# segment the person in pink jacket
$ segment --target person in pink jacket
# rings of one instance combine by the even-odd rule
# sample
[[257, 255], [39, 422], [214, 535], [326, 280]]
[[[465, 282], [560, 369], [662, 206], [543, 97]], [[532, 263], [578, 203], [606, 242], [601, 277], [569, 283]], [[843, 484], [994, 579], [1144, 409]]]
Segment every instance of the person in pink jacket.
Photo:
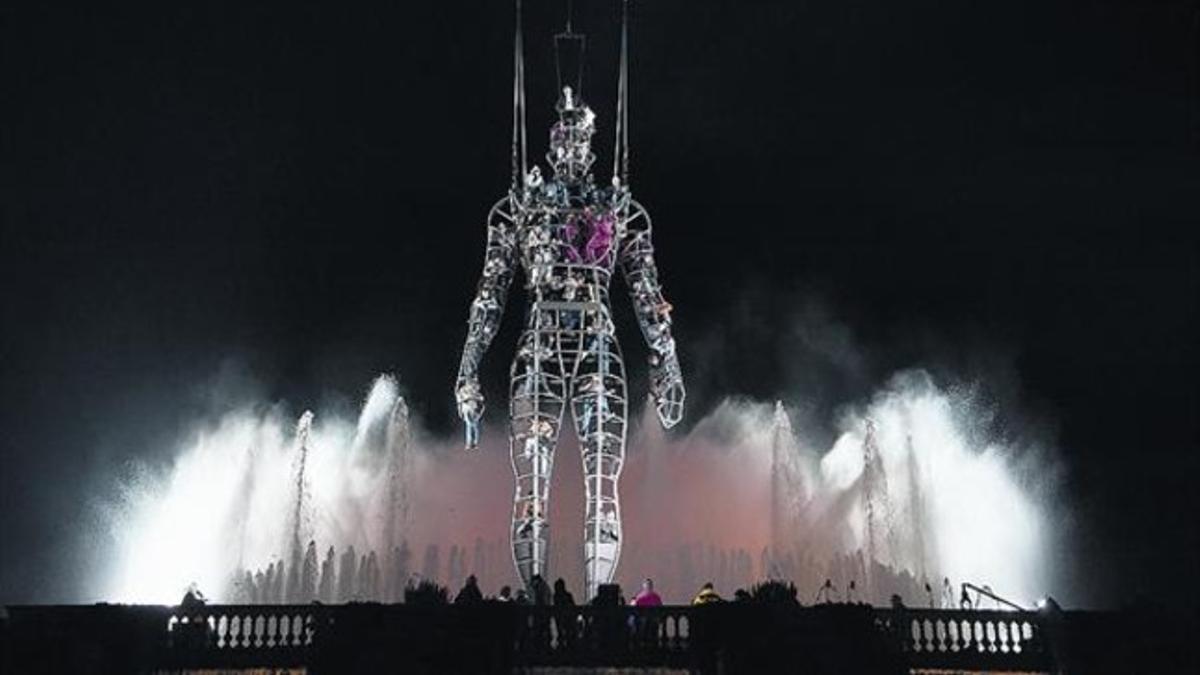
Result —
[[663, 604], [660, 596], [654, 590], [653, 581], [648, 578], [643, 581], [642, 587], [638, 594], [634, 597], [632, 604], [639, 607], [652, 606], [660, 606]]

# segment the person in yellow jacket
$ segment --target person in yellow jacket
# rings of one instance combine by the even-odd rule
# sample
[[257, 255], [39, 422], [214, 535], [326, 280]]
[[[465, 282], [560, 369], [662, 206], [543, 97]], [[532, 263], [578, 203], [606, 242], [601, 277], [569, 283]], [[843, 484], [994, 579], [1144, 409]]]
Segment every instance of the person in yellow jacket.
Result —
[[692, 604], [695, 605], [703, 605], [722, 601], [722, 599], [715, 590], [712, 582], [707, 582], [702, 586], [700, 590], [694, 598]]

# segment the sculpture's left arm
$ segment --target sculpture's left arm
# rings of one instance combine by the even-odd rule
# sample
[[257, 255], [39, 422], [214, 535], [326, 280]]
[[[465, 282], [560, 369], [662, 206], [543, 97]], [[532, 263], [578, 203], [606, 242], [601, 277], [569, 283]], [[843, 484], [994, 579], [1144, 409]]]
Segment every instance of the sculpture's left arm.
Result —
[[623, 229], [624, 233], [619, 245], [618, 260], [628, 288], [640, 328], [650, 349], [650, 385], [660, 419], [665, 429], [674, 426], [682, 417], [685, 394], [681, 370], [671, 329], [671, 306], [664, 297], [658, 275], [651, 238], [651, 223], [649, 215], [641, 205], [631, 201]]

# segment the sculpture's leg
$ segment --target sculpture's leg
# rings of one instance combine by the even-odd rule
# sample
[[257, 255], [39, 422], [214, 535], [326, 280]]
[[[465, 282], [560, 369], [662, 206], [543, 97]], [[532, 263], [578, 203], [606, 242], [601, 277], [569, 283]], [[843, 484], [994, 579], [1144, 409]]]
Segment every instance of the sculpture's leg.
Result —
[[517, 356], [512, 365], [510, 399], [510, 450], [516, 485], [512, 518], [511, 538], [515, 565], [526, 588], [534, 574], [546, 575], [549, 536], [548, 525], [548, 501], [554, 451], [565, 406], [564, 370], [556, 332], [526, 331], [521, 340]]
[[620, 349], [614, 336], [605, 332], [586, 336], [574, 370], [571, 404], [576, 429], [580, 442], [585, 483], [585, 515], [584, 550], [586, 590], [588, 598], [594, 597], [599, 585], [611, 582], [615, 574], [623, 536], [620, 517], [618, 481], [624, 457], [627, 417], [626, 380]]

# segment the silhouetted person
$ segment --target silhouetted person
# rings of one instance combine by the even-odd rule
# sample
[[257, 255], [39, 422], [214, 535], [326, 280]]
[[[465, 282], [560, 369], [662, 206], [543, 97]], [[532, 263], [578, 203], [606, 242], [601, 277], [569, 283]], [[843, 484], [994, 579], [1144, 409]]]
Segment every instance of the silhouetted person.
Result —
[[905, 605], [902, 598], [899, 594], [893, 594], [890, 599], [890, 603], [893, 610], [901, 610], [905, 609]]
[[592, 606], [599, 607], [614, 607], [623, 606], [624, 602], [621, 598], [620, 587], [616, 584], [601, 584], [597, 589], [596, 595], [591, 602]]
[[832, 583], [831, 579], [827, 578], [818, 591], [815, 600], [818, 603], [831, 604], [834, 602], [836, 594], [836, 588]]
[[555, 621], [559, 638], [559, 648], [572, 646], [578, 634], [579, 615], [572, 609], [576, 604], [572, 594], [568, 591], [563, 578], [559, 578], [554, 582], [553, 604], [556, 609], [555, 616]]
[[547, 606], [551, 604], [551, 593], [548, 585], [540, 574], [534, 574], [530, 580], [529, 589], [534, 604], [540, 606]]
[[856, 601], [857, 589], [855, 580], [851, 580], [849, 584], [847, 589], [845, 601], [849, 604], [854, 604]]
[[528, 594], [524, 588], [517, 590], [514, 602], [519, 605], [528, 605], [532, 604]]
[[596, 613], [585, 627], [588, 644], [594, 645], [604, 654], [622, 648], [625, 644], [628, 628], [625, 622], [626, 617], [622, 609], [625, 605], [619, 584], [600, 584], [597, 589], [596, 594], [591, 601], [591, 605], [596, 608], [604, 608], [604, 611]]
[[944, 577], [942, 591], [942, 603], [944, 607], [948, 609], [952, 607], [954, 603], [954, 595], [952, 587], [948, 577]]
[[967, 610], [972, 609], [973, 605], [965, 584], [962, 589], [959, 603], [960, 609]]
[[511, 587], [507, 585], [503, 585], [498, 594], [496, 600], [500, 602], [513, 602]]
[[464, 585], [457, 595], [454, 600], [454, 604], [459, 605], [474, 605], [483, 602], [483, 596], [478, 586], [476, 577], [472, 574], [467, 577]]
[[713, 582], [706, 582], [694, 598], [692, 602], [693, 605], [703, 605], [721, 602], [722, 598], [716, 593]]
[[176, 625], [175, 630], [179, 642], [189, 649], [202, 649], [207, 646], [208, 640], [209, 625], [205, 616], [206, 600], [200, 592], [193, 586], [187, 590], [179, 606], [179, 621]]
[[[532, 631], [533, 641], [539, 650], [548, 651], [550, 646], [550, 623], [548, 614], [539, 611], [532, 614]], [[540, 574], [534, 574], [529, 580], [529, 591], [532, 603], [537, 608], [549, 607], [552, 599], [549, 586]]]
[[199, 590], [191, 586], [186, 592], [179, 606], [181, 614], [190, 615], [196, 613], [203, 612], [206, 606], [206, 600]]
[[566, 588], [565, 582], [562, 578], [558, 578], [554, 583], [553, 600], [553, 605], [557, 607], [574, 607], [576, 604], [572, 594]]

